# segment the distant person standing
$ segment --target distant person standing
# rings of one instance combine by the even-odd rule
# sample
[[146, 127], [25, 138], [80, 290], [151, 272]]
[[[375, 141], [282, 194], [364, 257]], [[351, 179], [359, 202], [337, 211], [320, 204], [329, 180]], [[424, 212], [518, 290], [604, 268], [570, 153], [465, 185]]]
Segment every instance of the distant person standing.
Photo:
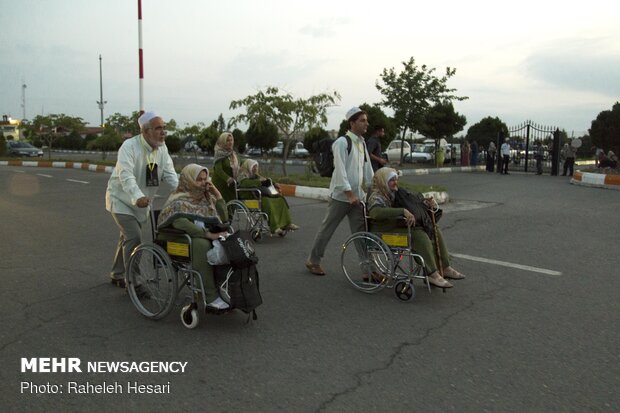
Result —
[[366, 142], [366, 146], [370, 157], [372, 168], [375, 172], [380, 168], [386, 165], [388, 161], [382, 157], [381, 140], [385, 134], [383, 125], [374, 125], [372, 133]]
[[118, 152], [116, 165], [109, 179], [106, 194], [106, 208], [111, 214], [119, 230], [120, 234], [110, 277], [113, 284], [124, 288], [126, 284], [126, 270], [131, 252], [141, 243], [141, 229], [143, 224], [147, 222], [149, 207], [153, 198], [160, 188], [160, 182], [166, 184], [169, 188], [169, 192], [177, 188], [178, 182], [178, 176], [174, 169], [172, 160], [165, 144], [166, 133], [164, 120], [153, 112], [146, 112], [138, 118], [141, 134], [124, 141]]
[[[315, 237], [311, 251], [305, 263], [306, 268], [314, 275], [324, 276], [325, 272], [320, 264], [327, 245], [341, 221], [348, 216], [349, 225], [352, 233], [365, 230], [365, 212], [361, 203], [366, 197], [366, 189], [370, 186], [373, 176], [373, 171], [365, 145], [363, 135], [367, 130], [368, 126], [367, 113], [356, 106], [347, 112], [345, 118], [349, 128], [345, 136], [341, 136], [333, 143], [332, 148], [334, 159], [334, 170], [329, 187], [330, 197], [328, 201], [326, 214]], [[349, 150], [349, 140], [351, 145]]]
[[563, 148], [561, 152], [561, 156], [564, 161], [563, 172], [562, 176], [566, 176], [568, 171], [570, 172], [568, 176], [573, 176], [576, 151], [574, 147], [568, 143], [566, 143]]
[[479, 154], [479, 147], [476, 140], [474, 140], [471, 145], [471, 166], [477, 166]]
[[509, 174], [508, 171], [508, 167], [510, 160], [510, 155], [511, 147], [509, 143], [509, 138], [505, 138], [504, 142], [501, 146], [500, 150], [502, 157], [502, 169], [501, 173], [504, 174]]
[[600, 155], [604, 155], [604, 150], [599, 147], [595, 146], [592, 147], [592, 148], [594, 155], [595, 167], [599, 167], [599, 165], [600, 159], [603, 157]]
[[468, 141], [465, 141], [462, 146], [461, 153], [461, 166], [469, 166], [470, 163], [471, 151], [470, 145]]
[[542, 175], [542, 162], [544, 155], [544, 150], [542, 145], [542, 141], [538, 140], [535, 148], [535, 152], [534, 154], [536, 162], [537, 175]]
[[491, 141], [488, 148], [486, 159], [486, 170], [489, 172], [494, 172], [494, 166], [495, 158], [497, 150], [496, 145]]

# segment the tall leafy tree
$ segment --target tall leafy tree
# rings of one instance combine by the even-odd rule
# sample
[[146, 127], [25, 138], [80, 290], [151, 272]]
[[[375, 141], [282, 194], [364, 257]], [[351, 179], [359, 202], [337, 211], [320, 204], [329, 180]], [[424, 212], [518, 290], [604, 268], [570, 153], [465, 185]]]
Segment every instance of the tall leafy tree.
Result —
[[137, 122], [138, 117], [140, 116], [138, 111], [134, 111], [130, 116], [123, 115], [117, 112], [111, 115], [106, 118], [106, 126], [109, 126], [113, 128], [118, 132], [121, 137], [126, 134], [130, 134], [132, 136], [138, 135], [140, 132], [139, 126]]
[[272, 122], [259, 120], [250, 122], [250, 124], [245, 134], [247, 142], [252, 147], [261, 149], [261, 152], [266, 152], [276, 145], [278, 138], [278, 128]]
[[426, 113], [419, 131], [422, 135], [435, 140], [437, 149], [440, 139], [450, 137], [459, 132], [462, 131], [467, 121], [465, 116], [455, 112], [452, 102], [447, 101], [438, 103], [431, 107]]
[[39, 139], [48, 146], [48, 159], [51, 159], [51, 153], [54, 142], [66, 133], [70, 133], [74, 131], [79, 133], [84, 130], [85, 123], [81, 117], [71, 117], [62, 113], [60, 114], [51, 114], [46, 116], [40, 115], [36, 116], [32, 122], [32, 129]]
[[[407, 131], [418, 132], [423, 124], [425, 116], [431, 105], [444, 101], [461, 100], [467, 99], [467, 97], [454, 95], [456, 89], [448, 88], [447, 81], [456, 73], [456, 69], [447, 67], [443, 77], [434, 76], [435, 68], [429, 68], [425, 65], [417, 66], [412, 56], [408, 61], [402, 62], [403, 68], [399, 73], [393, 68], [383, 70], [380, 76], [381, 80], [376, 82], [376, 88], [383, 96], [382, 105], [391, 108], [394, 112], [394, 120], [401, 133], [401, 138], [404, 142]], [[403, 156], [402, 145], [400, 163], [401, 165]]]
[[[311, 96], [306, 99], [293, 97], [290, 93], [282, 92], [276, 87], [271, 86], [254, 94], [242, 99], [231, 101], [230, 109], [244, 108], [245, 112], [236, 116], [231, 119], [231, 124], [235, 125], [240, 122], [248, 124], [255, 120], [264, 119], [276, 125], [284, 143], [283, 158], [286, 160], [290, 144], [295, 136], [309, 127], [325, 125], [327, 121], [326, 108], [335, 104], [340, 100], [340, 95], [335, 91]], [[286, 162], [282, 162], [283, 174], [286, 175]]]
[[509, 133], [506, 124], [497, 117], [488, 116], [480, 120], [480, 121], [468, 128], [466, 138], [470, 142], [475, 140], [480, 145], [487, 147], [491, 141], [497, 143], [498, 136], [501, 131], [504, 137], [508, 137]]
[[612, 110], [608, 110], [600, 112], [595, 120], [592, 121], [589, 133], [593, 144], [607, 151], [612, 149], [616, 154], [620, 154], [620, 103], [617, 102], [613, 105]]

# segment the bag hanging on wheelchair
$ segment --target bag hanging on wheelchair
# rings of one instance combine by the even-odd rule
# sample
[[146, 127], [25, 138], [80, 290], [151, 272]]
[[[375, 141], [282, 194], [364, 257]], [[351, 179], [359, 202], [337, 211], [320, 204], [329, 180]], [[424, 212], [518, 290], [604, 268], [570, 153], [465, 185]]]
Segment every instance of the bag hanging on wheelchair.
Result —
[[253, 243], [247, 235], [243, 235], [239, 230], [219, 242], [224, 249], [231, 265], [235, 268], [244, 268], [258, 263], [258, 258], [255, 252]]

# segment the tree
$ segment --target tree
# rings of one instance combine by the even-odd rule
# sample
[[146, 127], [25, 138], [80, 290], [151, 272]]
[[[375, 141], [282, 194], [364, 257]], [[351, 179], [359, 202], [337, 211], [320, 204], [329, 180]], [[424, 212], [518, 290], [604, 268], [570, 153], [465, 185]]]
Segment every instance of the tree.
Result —
[[611, 111], [608, 110], [600, 112], [596, 119], [591, 122], [591, 127], [588, 131], [590, 136], [592, 139], [592, 143], [606, 151], [613, 150], [615, 154], [620, 154], [620, 103], [616, 102], [613, 106]]
[[98, 150], [102, 152], [102, 159], [105, 160], [107, 156], [107, 151], [113, 151], [118, 150], [122, 143], [122, 139], [121, 135], [115, 128], [110, 126], [106, 126], [102, 135], [91, 141], [87, 145], [87, 149], [92, 150]]
[[261, 153], [268, 151], [276, 145], [278, 138], [278, 129], [275, 124], [265, 120], [251, 121], [245, 135], [248, 145], [252, 147], [261, 149]]
[[440, 102], [433, 106], [427, 111], [420, 129], [420, 133], [426, 137], [434, 139], [436, 144], [436, 149], [439, 145], [440, 139], [445, 139], [463, 130], [466, 123], [466, 117], [455, 112], [452, 102]]
[[220, 133], [220, 134], [227, 130], [225, 121], [222, 113], [219, 114], [217, 121], [217, 128]]
[[181, 140], [177, 134], [167, 135], [165, 142], [168, 149], [169, 153], [178, 153], [181, 149], [182, 147]]
[[2, 131], [0, 131], [0, 157], [6, 156], [7, 149], [6, 144], [7, 141], [6, 140], [4, 136]]
[[321, 127], [315, 127], [308, 130], [305, 135], [304, 140], [304, 147], [311, 153], [315, 153], [315, 143], [320, 141], [326, 138], [330, 138], [329, 132]]
[[71, 117], [61, 113], [62, 114], [52, 114], [45, 116], [39, 115], [34, 118], [32, 122], [32, 128], [44, 144], [45, 143], [48, 147], [48, 159], [51, 159], [51, 152], [53, 147], [53, 143], [63, 135], [59, 131], [60, 129], [69, 133], [74, 132], [80, 133], [84, 130], [85, 122], [79, 117]]
[[106, 118], [106, 126], [114, 128], [122, 137], [126, 134], [130, 134], [132, 136], [138, 135], [140, 133], [140, 129], [137, 120], [140, 115], [138, 111], [134, 111], [130, 116], [126, 116], [119, 113], [118, 112], [111, 115]]
[[[457, 90], [448, 88], [446, 84], [449, 78], [456, 74], [456, 69], [447, 67], [444, 77], [439, 78], [434, 75], [435, 68], [427, 68], [426, 64], [418, 68], [413, 57], [406, 62], [402, 62], [404, 69], [398, 74], [394, 68], [382, 70], [381, 81], [376, 81], [376, 88], [385, 97], [380, 105], [391, 108], [394, 112], [394, 120], [396, 125], [401, 131], [401, 140], [405, 140], [407, 129], [417, 133], [422, 126], [427, 112], [432, 104], [454, 100], [464, 100], [468, 97], [462, 97], [452, 94]], [[400, 164], [402, 165], [404, 145], [401, 145], [401, 151]]]
[[487, 147], [492, 142], [497, 143], [498, 136], [501, 132], [505, 138], [510, 136], [506, 124], [497, 117], [491, 117], [489, 116], [484, 118], [477, 123], [468, 128], [466, 138], [469, 141], [475, 141], [480, 145]]
[[327, 123], [326, 108], [335, 104], [341, 99], [337, 91], [315, 95], [306, 99], [300, 98], [296, 99], [289, 93], [280, 92], [279, 88], [271, 86], [245, 98], [231, 102], [230, 109], [245, 108], [245, 112], [232, 118], [230, 123], [234, 125], [240, 122], [248, 124], [259, 119], [263, 119], [276, 125], [282, 137], [284, 145], [283, 155], [284, 159], [282, 166], [284, 175], [286, 175], [286, 161], [290, 144], [294, 137], [308, 127], [321, 126]]
[[241, 130], [237, 128], [236, 128], [230, 133], [232, 133], [234, 140], [235, 146], [237, 147], [237, 151], [241, 154], [245, 152], [246, 146], [246, 138], [245, 133]]
[[199, 144], [202, 150], [209, 153], [213, 152], [215, 144], [220, 135], [220, 133], [216, 126], [212, 125], [207, 128], [205, 128], [201, 131], [200, 136]]

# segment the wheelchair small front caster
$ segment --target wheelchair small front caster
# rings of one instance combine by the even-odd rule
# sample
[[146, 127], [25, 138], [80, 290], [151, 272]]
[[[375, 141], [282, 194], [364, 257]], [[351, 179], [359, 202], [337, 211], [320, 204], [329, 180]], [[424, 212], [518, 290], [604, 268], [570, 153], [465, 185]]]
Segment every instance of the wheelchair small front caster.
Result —
[[198, 325], [199, 319], [197, 308], [197, 303], [193, 302], [183, 307], [181, 311], [181, 319], [183, 324], [186, 328], [193, 329]]
[[412, 298], [414, 294], [414, 290], [412, 285], [409, 282], [401, 281], [396, 284], [394, 292], [399, 299], [403, 301], [407, 301], [411, 299]]
[[254, 242], [258, 241], [262, 238], [262, 234], [260, 230], [258, 228], [257, 230], [253, 230], [251, 233], [251, 237]]

